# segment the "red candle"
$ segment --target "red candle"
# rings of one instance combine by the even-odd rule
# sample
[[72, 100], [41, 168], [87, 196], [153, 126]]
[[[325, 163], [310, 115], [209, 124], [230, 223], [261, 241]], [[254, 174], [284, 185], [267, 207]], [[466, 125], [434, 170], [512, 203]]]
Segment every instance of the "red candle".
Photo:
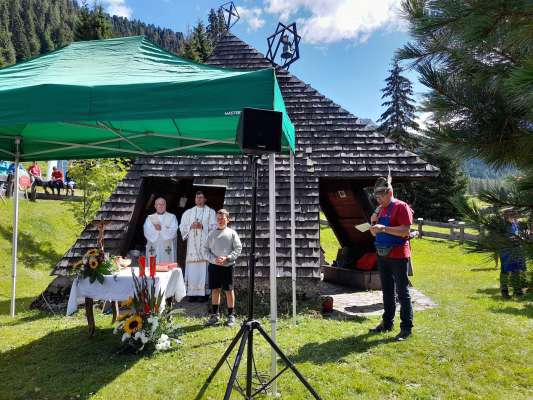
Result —
[[150, 277], [154, 277], [156, 273], [156, 258], [155, 256], [151, 256], [149, 257], [150, 269]]
[[145, 264], [146, 259], [145, 256], [140, 256], [139, 259], [139, 276], [141, 277], [145, 276], [145, 272], [146, 262]]

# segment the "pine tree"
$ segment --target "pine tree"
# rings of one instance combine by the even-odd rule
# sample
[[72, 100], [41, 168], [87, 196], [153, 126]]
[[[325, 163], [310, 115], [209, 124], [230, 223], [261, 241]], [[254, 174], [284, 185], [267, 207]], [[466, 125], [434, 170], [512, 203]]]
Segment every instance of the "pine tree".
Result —
[[75, 27], [74, 37], [76, 41], [87, 40], [93, 39], [92, 37], [91, 12], [88, 5], [87, 0], [84, 0], [81, 7]]
[[16, 58], [15, 50], [13, 44], [11, 40], [11, 34], [8, 28], [10, 25], [9, 12], [6, 1], [0, 1], [0, 67], [4, 66], [9, 65], [15, 62]]
[[20, 2], [17, 0], [13, 0], [11, 10], [11, 31], [12, 33], [11, 40], [15, 49], [15, 53], [17, 57], [17, 61], [25, 60], [31, 57], [31, 53], [30, 46], [26, 37], [26, 31], [24, 27], [24, 21], [22, 20]]
[[382, 121], [379, 130], [396, 142], [413, 151], [417, 144], [417, 139], [407, 130], [410, 129], [416, 131], [419, 127], [415, 119], [415, 110], [414, 101], [411, 96], [413, 95], [412, 82], [401, 74], [402, 70], [397, 60], [395, 60], [389, 76], [386, 80], [386, 87], [381, 91], [383, 92], [382, 99], [390, 99], [381, 104], [387, 108], [383, 114], [379, 118], [378, 122]]
[[220, 30], [219, 27], [219, 19], [216, 11], [212, 8], [211, 8], [208, 15], [208, 20], [207, 31], [211, 41], [214, 43], [217, 41]]
[[195, 35], [191, 34], [181, 42], [181, 47], [180, 52], [183, 57], [192, 61], [200, 63], [202, 61], [198, 52], [198, 45], [197, 40]]
[[110, 38], [112, 37], [112, 28], [109, 20], [105, 13], [101, 4], [96, 4], [91, 14], [91, 19], [93, 27], [94, 39], [98, 39], [98, 40]]
[[148, 39], [174, 53], [179, 53], [183, 35], [169, 30], [147, 25], [139, 21], [129, 21], [125, 18], [107, 15], [97, 3], [91, 10], [86, 1], [80, 8], [76, 0], [0, 0], [0, 65], [9, 65], [19, 60], [26, 59], [37, 54], [46, 53], [67, 45], [73, 41], [76, 34], [77, 40], [84, 40], [108, 38], [113, 36], [146, 35]]
[[40, 41], [37, 35], [36, 26], [36, 17], [34, 11], [34, 1], [30, 0], [22, 0], [21, 4], [22, 10], [21, 16], [23, 20], [25, 28], [25, 32], [27, 40], [29, 45], [31, 56], [35, 56], [40, 54], [41, 46]]
[[196, 25], [193, 30], [192, 35], [196, 39], [192, 42], [196, 44], [196, 49], [201, 63], [205, 62], [210, 55], [213, 49], [209, 36], [202, 21], [198, 21]]
[[523, 177], [511, 185], [508, 191], [491, 190], [480, 193], [480, 197], [492, 206], [484, 211], [464, 202], [458, 202], [468, 219], [487, 226], [488, 235], [471, 248], [476, 251], [496, 251], [521, 245], [529, 259], [533, 261], [533, 241], [525, 237], [511, 242], [502, 221], [502, 209], [514, 209], [526, 222], [533, 223], [533, 106], [532, 81], [533, 71], [533, 36], [530, 31], [533, 18], [533, 5], [530, 0], [499, 0], [449, 1], [405, 0], [402, 7], [409, 24], [414, 40], [398, 52], [399, 59], [412, 60], [412, 65], [421, 77], [421, 82], [430, 89], [425, 99], [424, 108], [434, 113], [435, 119], [442, 122], [430, 130], [430, 136], [441, 144], [441, 152], [464, 158], [481, 158], [493, 167], [511, 166], [520, 169]]
[[415, 182], [411, 182], [409, 191], [414, 194], [410, 203], [416, 214], [416, 216], [435, 221], [446, 221], [451, 218], [456, 219], [460, 214], [460, 210], [456, 203], [457, 199], [464, 199], [467, 191], [468, 181], [466, 175], [462, 172], [460, 162], [440, 153], [439, 152], [439, 143], [435, 140], [429, 137], [425, 137], [419, 142], [418, 153], [421, 158], [439, 169], [438, 176], [427, 181]]
[[217, 12], [218, 18], [218, 24], [219, 34], [220, 36], [224, 35], [227, 31], [226, 24], [226, 19], [224, 14], [224, 10], [220, 7]]
[[86, 1], [84, 1], [80, 10], [79, 16], [75, 28], [75, 32], [74, 36], [76, 41], [87, 40], [98, 40], [112, 37], [112, 26], [110, 20], [106, 15], [101, 4], [95, 4], [91, 11]]

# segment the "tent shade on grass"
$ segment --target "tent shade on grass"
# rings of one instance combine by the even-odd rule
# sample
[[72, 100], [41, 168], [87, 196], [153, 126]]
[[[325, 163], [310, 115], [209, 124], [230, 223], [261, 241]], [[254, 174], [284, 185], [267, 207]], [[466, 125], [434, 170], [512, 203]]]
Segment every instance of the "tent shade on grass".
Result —
[[[286, 112], [274, 69], [270, 68], [253, 71], [239, 71], [198, 64], [178, 57], [156, 46], [142, 36], [94, 41], [76, 42], [56, 51], [0, 70], [0, 159], [15, 160], [18, 151], [20, 161], [60, 159], [78, 159], [145, 155], [168, 156], [194, 154], [237, 154], [241, 152], [235, 141], [240, 112], [245, 106], [283, 112], [283, 128], [282, 145], [285, 150], [294, 149], [294, 128]], [[17, 151], [17, 137], [20, 143]]]

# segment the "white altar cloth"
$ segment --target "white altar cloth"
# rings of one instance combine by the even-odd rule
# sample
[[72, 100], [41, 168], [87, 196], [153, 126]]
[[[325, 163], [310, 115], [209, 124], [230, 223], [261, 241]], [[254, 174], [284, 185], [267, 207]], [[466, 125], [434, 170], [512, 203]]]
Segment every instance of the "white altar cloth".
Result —
[[[88, 297], [96, 300], [119, 301], [123, 301], [134, 295], [135, 289], [133, 279], [131, 273], [131, 268], [127, 268], [114, 275], [106, 275], [103, 285], [96, 281], [91, 284], [88, 278], [80, 280], [77, 277], [73, 282], [68, 302], [66, 315], [71, 315], [77, 310], [78, 304], [83, 303], [83, 298]], [[160, 288], [164, 299], [173, 298], [178, 302], [185, 297], [186, 291], [182, 272], [180, 268], [176, 268], [168, 272], [156, 272], [155, 281], [157, 294]], [[138, 269], [134, 268], [136, 276], [138, 276]]]

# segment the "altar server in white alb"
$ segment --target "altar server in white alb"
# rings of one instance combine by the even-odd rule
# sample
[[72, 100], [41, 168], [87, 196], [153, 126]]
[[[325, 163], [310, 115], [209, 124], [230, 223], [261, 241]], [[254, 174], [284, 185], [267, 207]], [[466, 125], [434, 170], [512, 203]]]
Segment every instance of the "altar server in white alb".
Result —
[[146, 257], [155, 255], [157, 263], [172, 263], [176, 262], [176, 242], [178, 226], [177, 218], [174, 214], [166, 212], [166, 200], [160, 197], [156, 199], [154, 205], [157, 213], [149, 215], [146, 219], [144, 226], [144, 234], [147, 240], [146, 249]]
[[208, 296], [207, 281], [207, 261], [203, 249], [209, 233], [216, 228], [216, 215], [215, 211], [206, 205], [206, 198], [203, 192], [198, 191], [195, 196], [195, 207], [185, 211], [181, 219], [180, 226], [180, 230], [183, 240], [187, 240], [187, 247], [185, 271], [185, 280], [187, 295], [190, 301], [204, 301], [207, 294]]

